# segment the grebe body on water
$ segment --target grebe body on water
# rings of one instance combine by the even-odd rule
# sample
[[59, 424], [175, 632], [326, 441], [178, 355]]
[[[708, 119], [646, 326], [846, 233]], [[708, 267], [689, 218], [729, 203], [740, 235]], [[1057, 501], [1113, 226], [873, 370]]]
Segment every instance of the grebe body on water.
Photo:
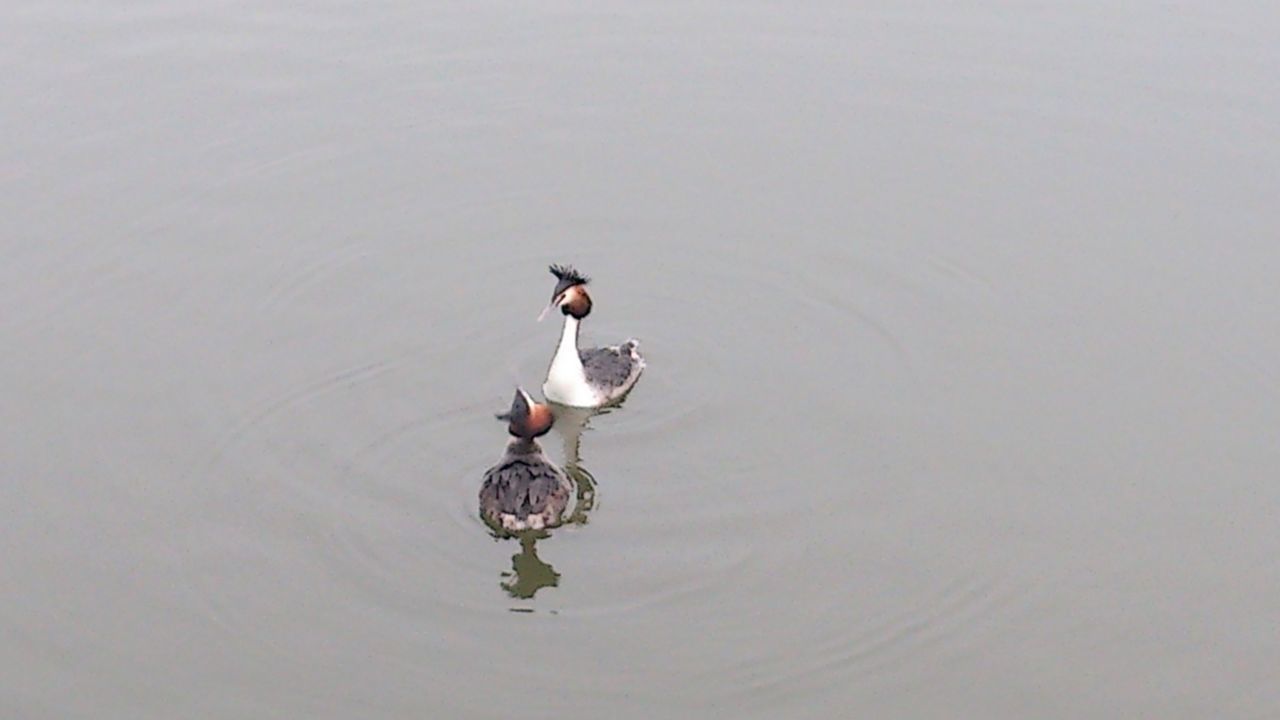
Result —
[[592, 301], [586, 289], [589, 279], [570, 267], [554, 265], [549, 270], [557, 279], [550, 304], [539, 319], [553, 308], [559, 309], [564, 317], [561, 339], [553, 356], [543, 388], [544, 395], [548, 400], [567, 406], [594, 408], [613, 404], [621, 400], [636, 383], [645, 367], [644, 360], [638, 351], [638, 341], [632, 338], [617, 346], [583, 349], [578, 348], [578, 338], [581, 322], [591, 313]]
[[508, 422], [508, 430], [512, 437], [501, 460], [486, 471], [479, 495], [481, 517], [492, 527], [507, 533], [541, 530], [559, 525], [572, 493], [572, 485], [566, 473], [545, 455], [536, 439], [550, 430], [555, 420], [548, 405], [535, 403], [523, 389], [517, 388], [510, 411], [497, 417]]

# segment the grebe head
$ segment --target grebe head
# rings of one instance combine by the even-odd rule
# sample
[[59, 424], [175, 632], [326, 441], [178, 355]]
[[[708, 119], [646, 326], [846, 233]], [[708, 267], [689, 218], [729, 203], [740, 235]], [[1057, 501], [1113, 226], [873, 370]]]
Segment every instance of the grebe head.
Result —
[[513, 436], [524, 439], [532, 439], [546, 434], [551, 428], [555, 419], [548, 405], [536, 403], [523, 388], [517, 387], [510, 410], [506, 413], [496, 415], [497, 419], [508, 421], [508, 432]]
[[539, 317], [540, 321], [551, 308], [559, 308], [563, 314], [580, 320], [586, 317], [591, 311], [592, 301], [585, 288], [590, 279], [569, 266], [552, 265], [549, 269], [558, 281], [553, 291], [551, 302]]

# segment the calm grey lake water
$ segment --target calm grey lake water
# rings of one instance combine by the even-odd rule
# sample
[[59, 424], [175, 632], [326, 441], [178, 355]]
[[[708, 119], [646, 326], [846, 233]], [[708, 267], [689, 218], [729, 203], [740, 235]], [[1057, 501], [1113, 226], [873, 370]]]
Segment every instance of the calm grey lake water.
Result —
[[[1280, 473], [1280, 6], [1266, 3], [1048, 2], [589, 3], [85, 2], [13, 0], [0, 11], [0, 384], [0, 714], [7, 718], [1280, 718]], [[502, 411], [517, 381], [537, 392], [559, 331], [534, 319], [551, 294], [550, 262], [572, 262], [595, 279], [588, 339], [641, 338], [650, 367], [624, 407], [546, 437], [555, 459], [575, 444], [596, 491], [570, 524], [532, 545], [492, 539], [475, 513], [480, 475], [503, 451]]]

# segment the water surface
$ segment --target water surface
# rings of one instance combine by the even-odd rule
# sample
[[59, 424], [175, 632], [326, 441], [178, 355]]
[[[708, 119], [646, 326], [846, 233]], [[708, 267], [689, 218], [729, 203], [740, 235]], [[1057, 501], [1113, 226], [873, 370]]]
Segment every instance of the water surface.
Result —
[[[0, 404], [0, 711], [13, 718], [1187, 717], [1268, 718], [1280, 713], [1279, 335], [1276, 331], [1280, 165], [1280, 12], [1263, 3], [807, 3], [412, 3], [82, 2], [17, 0], [0, 21], [0, 372], [6, 400]], [[548, 262], [571, 262], [595, 278], [589, 340], [641, 339], [650, 367], [624, 408], [589, 420], [576, 443], [595, 495], [573, 523], [532, 544], [493, 540], [475, 514], [479, 477], [502, 451], [501, 411], [517, 382], [538, 388], [559, 329], [533, 320], [551, 292]], [[547, 436], [552, 456], [563, 459], [573, 434]]]

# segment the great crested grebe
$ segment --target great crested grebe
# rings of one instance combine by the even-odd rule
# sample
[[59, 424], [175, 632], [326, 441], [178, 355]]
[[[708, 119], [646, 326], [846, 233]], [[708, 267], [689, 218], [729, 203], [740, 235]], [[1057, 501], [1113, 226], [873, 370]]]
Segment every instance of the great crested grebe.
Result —
[[591, 408], [609, 405], [621, 399], [634, 385], [645, 367], [645, 362], [637, 350], [638, 342], [632, 338], [620, 345], [580, 350], [577, 345], [580, 322], [591, 313], [592, 301], [586, 290], [589, 279], [571, 267], [552, 265], [549, 270], [557, 279], [550, 304], [539, 317], [540, 321], [551, 308], [559, 308], [565, 316], [561, 339], [552, 359], [543, 388], [544, 397], [562, 405]]
[[535, 403], [523, 389], [517, 388], [510, 411], [496, 417], [509, 422], [508, 430], [512, 437], [501, 460], [486, 471], [479, 495], [480, 511], [484, 520], [495, 528], [511, 533], [542, 529], [559, 525], [573, 487], [566, 473], [544, 454], [536, 439], [550, 430], [555, 420], [548, 405]]

